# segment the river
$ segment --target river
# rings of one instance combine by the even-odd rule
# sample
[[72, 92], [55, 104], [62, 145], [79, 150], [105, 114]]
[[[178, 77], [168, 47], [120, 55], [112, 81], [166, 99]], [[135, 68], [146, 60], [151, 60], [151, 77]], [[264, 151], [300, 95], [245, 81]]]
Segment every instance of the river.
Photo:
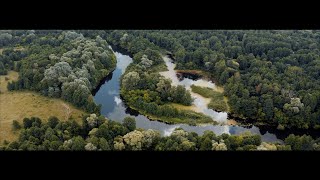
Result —
[[[185, 124], [176, 124], [172, 125], [156, 121], [150, 121], [147, 117], [136, 112], [127, 107], [120, 96], [120, 77], [125, 72], [126, 68], [132, 61], [131, 57], [117, 51], [114, 51], [117, 61], [116, 69], [111, 73], [99, 87], [94, 94], [94, 99], [96, 103], [102, 105], [101, 114], [114, 121], [122, 122], [123, 118], [130, 116], [134, 117], [136, 120], [136, 125], [138, 128], [149, 129], [154, 129], [160, 131], [162, 135], [167, 136], [171, 134], [175, 128], [180, 127], [187, 131], [198, 133], [200, 135], [207, 130], [213, 131], [215, 134], [220, 135], [224, 133], [231, 134], [239, 134], [249, 130], [253, 134], [260, 134], [263, 142], [273, 142], [277, 141], [281, 143], [283, 141], [277, 138], [275, 134], [270, 133], [267, 131], [261, 132], [259, 128], [255, 126], [247, 127], [243, 127], [236, 125], [216, 125], [208, 125], [192, 126]], [[161, 72], [162, 75], [171, 79], [175, 85], [179, 84], [184, 85], [188, 90], [192, 84], [214, 88], [215, 87], [214, 83], [202, 79], [194, 80], [185, 77], [181, 82], [177, 77], [174, 70], [174, 65], [169, 58], [164, 58], [169, 71], [165, 72]], [[206, 99], [192, 92], [192, 96], [195, 100], [193, 104], [195, 107], [195, 111], [201, 112], [210, 116], [214, 119], [221, 123], [227, 121], [227, 113], [223, 112], [217, 112], [207, 108], [206, 103]]]

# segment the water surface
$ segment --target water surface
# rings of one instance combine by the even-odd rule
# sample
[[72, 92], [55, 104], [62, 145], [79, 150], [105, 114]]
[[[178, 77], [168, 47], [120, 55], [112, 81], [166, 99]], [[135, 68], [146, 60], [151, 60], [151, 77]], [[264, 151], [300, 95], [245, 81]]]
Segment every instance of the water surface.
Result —
[[[271, 142], [277, 141], [282, 142], [275, 135], [268, 132], [262, 134], [257, 126], [245, 127], [225, 125], [212, 125], [192, 126], [184, 124], [178, 124], [172, 125], [156, 121], [150, 121], [147, 117], [136, 112], [127, 107], [120, 96], [120, 78], [129, 64], [132, 63], [132, 58], [119, 52], [114, 52], [117, 59], [116, 69], [108, 77], [95, 92], [94, 97], [95, 102], [102, 105], [101, 114], [114, 121], [122, 122], [123, 118], [130, 116], [134, 117], [136, 120], [137, 127], [145, 129], [152, 129], [159, 130], [164, 136], [170, 135], [174, 129], [180, 127], [187, 131], [192, 131], [198, 133], [200, 136], [205, 130], [213, 131], [215, 134], [220, 135], [224, 133], [231, 134], [239, 134], [249, 130], [252, 133], [261, 135], [262, 141]], [[179, 81], [174, 71], [173, 72], [174, 65], [169, 58], [164, 58], [169, 70], [169, 71], [160, 73], [163, 75], [170, 78], [173, 82], [173, 84], [178, 84], [185, 85], [188, 90], [192, 84], [202, 86], [206, 86], [211, 88], [215, 88], [215, 84], [201, 79], [195, 80], [185, 78], [181, 81]], [[206, 108], [206, 99], [194, 93], [191, 95], [195, 98], [194, 105], [199, 109], [197, 110], [210, 116], [219, 122], [223, 122], [227, 120], [227, 113], [223, 112], [220, 113]]]

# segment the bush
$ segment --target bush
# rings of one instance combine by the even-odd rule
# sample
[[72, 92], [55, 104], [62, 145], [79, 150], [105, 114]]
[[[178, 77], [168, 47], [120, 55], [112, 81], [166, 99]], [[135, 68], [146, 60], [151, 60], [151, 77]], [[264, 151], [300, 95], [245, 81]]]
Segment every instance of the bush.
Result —
[[4, 145], [8, 145], [10, 143], [6, 140], [4, 140], [3, 143]]
[[285, 126], [284, 126], [280, 124], [277, 126], [278, 131], [279, 130], [285, 130]]
[[130, 117], [125, 117], [123, 121], [123, 126], [124, 126], [130, 131], [131, 131], [135, 130], [136, 126], [136, 122], [134, 118]]
[[51, 116], [50, 118], [49, 116], [48, 123], [49, 127], [53, 128], [52, 129], [56, 127], [56, 126], [59, 122], [59, 119], [57, 117], [53, 116]]
[[21, 129], [21, 125], [20, 124], [17, 120], [13, 120], [12, 127], [13, 130], [17, 130]]
[[28, 128], [32, 127], [32, 125], [33, 121], [28, 118], [24, 118], [23, 121], [23, 125], [24, 129], [28, 129]]

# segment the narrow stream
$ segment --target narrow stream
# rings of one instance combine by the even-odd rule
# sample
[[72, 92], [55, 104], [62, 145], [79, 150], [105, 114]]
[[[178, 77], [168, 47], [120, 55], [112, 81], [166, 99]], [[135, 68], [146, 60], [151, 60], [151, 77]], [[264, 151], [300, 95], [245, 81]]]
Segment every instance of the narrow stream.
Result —
[[[152, 129], [159, 130], [164, 136], [170, 135], [174, 129], [180, 127], [187, 131], [192, 131], [197, 133], [200, 135], [207, 130], [213, 131], [215, 134], [220, 135], [224, 133], [231, 134], [239, 134], [249, 130], [253, 134], [258, 134], [262, 136], [262, 141], [269, 142], [276, 142], [274, 141], [282, 142], [282, 140], [278, 139], [275, 134], [269, 133], [270, 132], [261, 133], [259, 128], [255, 126], [247, 127], [243, 127], [235, 125], [210, 125], [192, 126], [184, 124], [178, 124], [172, 125], [150, 120], [146, 117], [127, 107], [120, 96], [120, 76], [124, 73], [127, 66], [132, 62], [132, 58], [117, 51], [115, 53], [117, 61], [116, 69], [106, 79], [101, 85], [99, 89], [95, 92], [94, 97], [95, 102], [102, 105], [101, 114], [114, 121], [122, 122], [123, 118], [130, 116], [134, 117], [136, 120], [137, 127], [145, 129]], [[179, 81], [173, 69], [175, 65], [171, 62], [169, 58], [164, 58], [169, 70], [165, 72], [161, 72], [162, 75], [172, 80], [174, 84], [179, 85], [177, 84], [185, 85], [188, 90], [192, 84], [200, 86], [206, 86], [211, 88], [215, 88], [214, 83], [200, 79], [195, 81], [186, 77], [181, 81]], [[220, 122], [227, 122], [227, 113], [223, 112], [217, 112], [207, 108], [206, 104], [208, 100], [199, 95], [192, 93], [192, 95], [195, 99], [193, 104], [196, 111], [201, 112], [210, 116], [214, 119]]]

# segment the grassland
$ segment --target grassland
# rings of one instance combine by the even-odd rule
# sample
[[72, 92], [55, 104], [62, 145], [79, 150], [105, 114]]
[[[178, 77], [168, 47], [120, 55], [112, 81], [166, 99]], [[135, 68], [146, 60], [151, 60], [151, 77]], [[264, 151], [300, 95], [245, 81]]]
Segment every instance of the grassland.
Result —
[[219, 89], [216, 91], [212, 89], [207, 87], [203, 87], [192, 85], [191, 88], [193, 92], [199, 94], [204, 97], [206, 98], [210, 98], [211, 99], [209, 105], [208, 103], [208, 108], [220, 111], [228, 112], [229, 109], [227, 103], [227, 98], [223, 96], [222, 90], [220, 89]]
[[13, 71], [8, 71], [8, 75], [4, 75], [0, 76], [0, 93], [4, 93], [7, 92], [7, 85], [9, 82], [16, 81], [18, 79], [19, 75], [17, 72]]
[[[154, 115], [140, 109], [134, 107], [129, 104], [128, 105], [129, 107], [137, 111], [141, 114], [145, 115], [150, 120], [163, 122], [169, 124], [187, 124], [192, 125], [211, 124], [216, 125], [217, 123], [216, 121], [212, 121], [212, 119], [208, 116], [205, 115], [201, 113], [196, 112], [189, 110], [184, 110], [182, 107], [185, 105], [181, 105], [180, 108], [181, 109], [177, 108], [180, 112], [184, 112], [185, 116], [183, 117], [176, 117], [158, 116]], [[179, 104], [175, 104], [175, 106], [178, 105], [179, 107]]]
[[176, 103], [170, 103], [168, 104], [173, 106], [173, 107], [178, 109], [179, 110], [195, 111], [196, 111], [196, 107], [194, 105], [188, 106]]
[[[18, 91], [8, 92], [6, 87], [8, 82], [14, 80], [18, 79], [18, 72], [11, 71], [5, 76], [0, 76], [0, 86], [1, 90], [0, 99], [0, 145], [5, 140], [11, 141], [15, 140], [18, 136], [19, 132], [12, 131], [12, 121], [16, 120], [22, 124], [23, 118], [35, 116], [40, 118], [45, 122], [50, 116], [54, 116], [58, 117], [61, 121], [65, 121], [69, 119], [73, 119], [80, 123], [81, 123], [82, 116], [86, 113], [76, 108], [70, 104], [60, 99], [56, 99], [45, 97], [33, 92], [27, 91]], [[9, 80], [5, 81], [5, 77], [9, 78]]]

